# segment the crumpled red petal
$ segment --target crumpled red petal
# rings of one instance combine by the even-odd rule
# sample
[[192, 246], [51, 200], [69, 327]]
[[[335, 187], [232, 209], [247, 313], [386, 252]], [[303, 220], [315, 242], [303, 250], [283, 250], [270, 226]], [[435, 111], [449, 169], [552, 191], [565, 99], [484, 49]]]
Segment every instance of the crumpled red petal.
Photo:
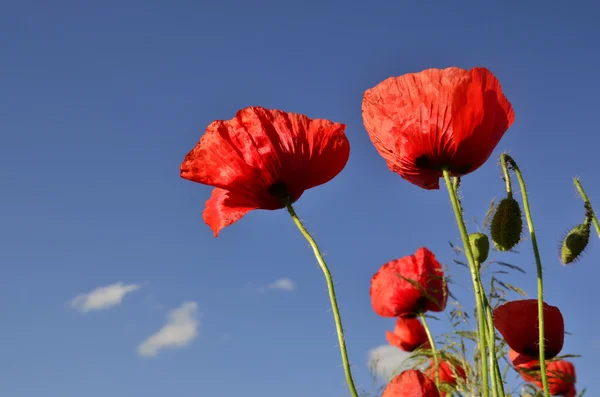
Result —
[[434, 382], [429, 379], [420, 371], [412, 369], [404, 371], [391, 380], [383, 392], [382, 397], [440, 397], [439, 392]]
[[344, 133], [345, 125], [322, 119], [311, 119], [303, 115], [258, 107], [249, 107], [239, 111], [233, 119], [225, 121], [219, 120], [212, 122], [194, 149], [187, 154], [180, 168], [181, 178], [223, 189], [231, 193], [216, 192], [207, 204], [215, 207], [206, 209], [204, 216], [216, 235], [220, 229], [234, 222], [251, 209], [278, 209], [283, 207], [282, 192], [294, 203], [305, 190], [326, 183], [337, 175], [346, 165], [349, 155], [349, 143]]
[[420, 347], [424, 347], [429, 346], [428, 338], [424, 327], [418, 318], [405, 318], [399, 317], [396, 322], [395, 328], [393, 332], [386, 331], [386, 338], [389, 344], [397, 347], [406, 352], [412, 352]]
[[[508, 302], [500, 306], [494, 310], [493, 315], [494, 324], [497, 330], [501, 333], [509, 347], [517, 353], [532, 357], [538, 356], [539, 342], [538, 309], [538, 302], [534, 299], [527, 299]], [[559, 354], [562, 349], [564, 341], [564, 322], [562, 314], [558, 308], [544, 303], [545, 358], [550, 359]]]
[[441, 312], [445, 309], [448, 297], [448, 291], [441, 266], [431, 251], [424, 247], [418, 249], [415, 254], [391, 261], [383, 265], [371, 279], [370, 295], [373, 308], [376, 313], [384, 317], [413, 317], [417, 314], [427, 311]]
[[221, 229], [230, 225], [242, 218], [248, 212], [257, 208], [255, 204], [243, 196], [223, 189], [215, 188], [206, 204], [203, 214], [204, 221], [213, 231], [215, 237], [217, 237]]
[[447, 166], [454, 176], [460, 176], [474, 171], [488, 159], [501, 137], [514, 121], [514, 113], [510, 104], [503, 94], [498, 81], [490, 71], [484, 68], [474, 68], [469, 71], [454, 67], [443, 69], [430, 69], [397, 77], [390, 77], [364, 93], [362, 108], [364, 125], [373, 143], [390, 168], [411, 183], [426, 189], [438, 189], [442, 166]]

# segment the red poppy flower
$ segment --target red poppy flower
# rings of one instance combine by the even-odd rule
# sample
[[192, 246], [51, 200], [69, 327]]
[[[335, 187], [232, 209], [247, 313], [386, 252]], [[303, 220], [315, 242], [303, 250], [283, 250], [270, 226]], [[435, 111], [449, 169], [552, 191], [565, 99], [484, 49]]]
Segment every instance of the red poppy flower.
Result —
[[382, 397], [440, 397], [439, 392], [434, 382], [429, 379], [421, 372], [417, 370], [412, 369], [404, 371], [393, 379], [392, 379], [383, 392]]
[[[551, 395], [568, 395], [576, 392], [575, 388], [576, 376], [574, 365], [570, 362], [562, 360], [552, 361], [546, 363], [546, 372], [548, 380], [549, 391]], [[539, 389], [543, 389], [543, 385], [541, 381], [539, 373], [538, 373], [535, 380], [529, 381], [535, 384]]]
[[386, 331], [386, 338], [389, 344], [396, 346], [405, 351], [412, 352], [422, 346], [429, 346], [428, 338], [424, 327], [418, 319], [414, 318], [400, 318], [397, 319], [394, 332]]
[[410, 182], [425, 189], [438, 189], [443, 167], [447, 167], [453, 176], [460, 176], [475, 171], [488, 159], [505, 132], [514, 121], [514, 114], [510, 103], [503, 94], [499, 82], [489, 70], [479, 67], [467, 71], [456, 67], [444, 69], [431, 69], [398, 77], [391, 77], [365, 92], [362, 105], [363, 122], [373, 143], [391, 170]]
[[239, 111], [233, 119], [225, 121], [218, 120], [211, 123], [195, 148], [187, 154], [180, 168], [181, 177], [196, 182], [216, 187], [207, 203], [203, 214], [205, 222], [210, 226], [216, 237], [221, 229], [237, 221], [250, 211], [256, 209], [276, 210], [284, 207], [284, 201], [294, 202], [308, 189], [326, 183], [337, 175], [344, 167], [349, 157], [349, 143], [344, 133], [345, 125], [322, 119], [311, 119], [303, 115], [255, 107], [249, 107]]
[[[462, 379], [466, 379], [466, 372], [463, 367], [456, 363], [453, 363], [446, 360], [440, 360], [439, 367], [439, 375], [440, 383], [443, 384], [445, 383], [451, 386], [456, 386], [457, 382], [457, 377]], [[435, 366], [433, 361], [431, 361], [425, 373], [428, 378], [435, 381]]]
[[376, 313], [384, 317], [413, 317], [417, 314], [427, 311], [441, 312], [445, 309], [448, 297], [448, 291], [441, 266], [437, 261], [434, 254], [424, 247], [418, 249], [415, 254], [391, 261], [383, 265], [376, 274], [372, 277], [370, 291], [372, 305]]
[[[493, 315], [494, 324], [497, 330], [501, 333], [509, 347], [517, 353], [536, 358], [539, 354], [538, 302], [534, 299], [527, 299], [508, 302], [500, 306], [494, 310]], [[559, 354], [562, 349], [564, 340], [564, 321], [560, 310], [556, 307], [544, 304], [545, 359], [552, 358]]]

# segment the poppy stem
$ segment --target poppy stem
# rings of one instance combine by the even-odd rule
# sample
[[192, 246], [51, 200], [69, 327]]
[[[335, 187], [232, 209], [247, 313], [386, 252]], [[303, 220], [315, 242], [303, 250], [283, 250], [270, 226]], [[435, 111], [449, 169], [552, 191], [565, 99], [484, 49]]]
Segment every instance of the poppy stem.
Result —
[[544, 294], [543, 285], [543, 273], [541, 260], [535, 231], [532, 219], [526, 186], [521, 172], [516, 162], [507, 153], [501, 154], [503, 168], [507, 167], [507, 163], [511, 167], [517, 178], [520, 187], [524, 210], [529, 230], [536, 263], [537, 275], [538, 299], [539, 357], [541, 378], [543, 386], [544, 396], [548, 397], [550, 396], [548, 383], [548, 379], [546, 371], [545, 352], [545, 340], [544, 333], [545, 329], [544, 320], [544, 303], [543, 298]]
[[483, 397], [489, 397], [489, 376], [486, 355], [487, 334], [485, 317], [483, 306], [483, 292], [477, 266], [472, 251], [463, 217], [460, 203], [458, 197], [457, 191], [455, 190], [448, 170], [444, 168], [443, 174], [452, 206], [454, 211], [457, 224], [463, 243], [465, 254], [469, 263], [475, 295], [478, 323], [478, 342], [481, 359], [481, 372], [483, 393]]
[[435, 342], [428, 326], [425, 315], [425, 314], [421, 312], [419, 316], [424, 327], [427, 336], [429, 341], [430, 347], [432, 352], [432, 356], [434, 364], [435, 378], [436, 387], [437, 387], [439, 391], [440, 384], [439, 367], [439, 360], [436, 347]]
[[337, 334], [347, 385], [353, 397], [359, 397], [353, 379], [350, 367], [343, 330], [341, 318], [337, 302], [332, 276], [320, 250], [316, 242], [307, 230], [297, 215], [291, 203], [286, 203], [286, 207], [292, 219], [313, 250], [318, 263], [324, 274], [327, 284], [328, 290], [336, 327]]
[[490, 365], [493, 369], [491, 374], [492, 378], [492, 395], [496, 397], [505, 397], [502, 377], [496, 354], [496, 336], [493, 321], [493, 316], [491, 308], [486, 296], [484, 295], [488, 332], [487, 340], [489, 343], [489, 355]]
[[594, 226], [599, 238], [600, 238], [600, 225], [596, 216], [593, 210], [591, 203], [582, 186], [579, 178], [574, 178], [574, 183], [581, 197], [584, 202], [585, 207], [589, 210]]

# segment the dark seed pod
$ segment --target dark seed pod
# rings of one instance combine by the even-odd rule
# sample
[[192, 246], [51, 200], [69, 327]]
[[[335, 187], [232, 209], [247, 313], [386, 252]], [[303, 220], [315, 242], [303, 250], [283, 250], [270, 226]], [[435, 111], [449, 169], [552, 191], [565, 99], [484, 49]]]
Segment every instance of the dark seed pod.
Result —
[[571, 263], [578, 259], [582, 253], [583, 253], [589, 242], [590, 234], [590, 224], [587, 220], [585, 223], [576, 226], [569, 231], [562, 243], [560, 255], [562, 264], [566, 265]]
[[489, 240], [486, 234], [482, 233], [473, 233], [469, 235], [469, 240], [474, 258], [480, 264], [486, 261], [488, 257], [490, 245], [489, 244]]
[[497, 208], [491, 223], [491, 236], [496, 248], [501, 251], [508, 251], [517, 245], [521, 238], [523, 227], [521, 210], [518, 202], [511, 197], [507, 197], [500, 202]]

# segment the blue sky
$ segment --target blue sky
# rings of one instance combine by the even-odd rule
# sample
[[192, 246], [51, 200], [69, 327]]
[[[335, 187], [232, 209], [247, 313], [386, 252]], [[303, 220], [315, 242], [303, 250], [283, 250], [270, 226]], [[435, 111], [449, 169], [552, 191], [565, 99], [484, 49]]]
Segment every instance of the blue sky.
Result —
[[[498, 76], [517, 118], [488, 163], [462, 181], [466, 216], [482, 219], [492, 198], [502, 196], [503, 186], [495, 159], [502, 150], [509, 150], [526, 174], [546, 275], [547, 302], [562, 308], [568, 333], [563, 353], [585, 354], [576, 362], [580, 387], [589, 386], [588, 396], [598, 396], [596, 355], [600, 354], [600, 328], [597, 303], [600, 247], [594, 236], [585, 259], [567, 269], [558, 263], [557, 248], [563, 232], [583, 220], [583, 210], [570, 179], [577, 174], [600, 211], [600, 187], [597, 183], [597, 120], [600, 56], [597, 50], [599, 6], [593, 2], [446, 2], [238, 1], [4, 1], [0, 18], [0, 135], [0, 177], [3, 183], [0, 198], [0, 313], [0, 396], [44, 397], [347, 396], [324, 281], [310, 250], [285, 211], [255, 211], [214, 238], [200, 215], [211, 188], [179, 179], [179, 164], [213, 119], [230, 119], [240, 107], [255, 105], [286, 110], [346, 123], [352, 151], [348, 165], [334, 181], [305, 193], [295, 207], [327, 255], [336, 283], [356, 381], [364, 389], [373, 390], [367, 364], [369, 351], [385, 344], [385, 331], [393, 328], [393, 319], [379, 318], [371, 309], [368, 291], [370, 278], [380, 265], [426, 245], [447, 265], [459, 285], [452, 290], [471, 305], [469, 274], [453, 264], [448, 241], [459, 242], [446, 191], [423, 191], [390, 172], [370, 142], [361, 122], [362, 92], [385, 78], [430, 68], [486, 66]], [[503, 258], [527, 269], [529, 274], [509, 279], [535, 296], [535, 267], [530, 245], [522, 244], [521, 254]], [[120, 282], [91, 301], [81, 296], [75, 308], [70, 303], [76, 296]], [[167, 334], [190, 342], [183, 347], [159, 349]], [[294, 288], [267, 288], [281, 278], [291, 280]], [[446, 330], [444, 323], [434, 323], [434, 332]]]

